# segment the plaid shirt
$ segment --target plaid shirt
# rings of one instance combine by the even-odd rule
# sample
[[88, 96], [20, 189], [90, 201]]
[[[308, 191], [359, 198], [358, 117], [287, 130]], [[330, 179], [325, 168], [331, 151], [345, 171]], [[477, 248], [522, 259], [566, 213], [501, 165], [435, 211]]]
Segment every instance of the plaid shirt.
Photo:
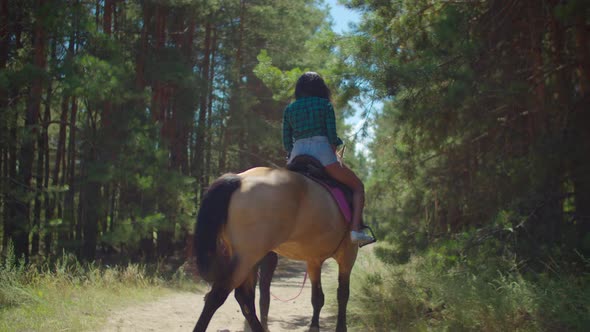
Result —
[[292, 150], [294, 142], [299, 139], [317, 136], [326, 136], [331, 144], [337, 146], [343, 143], [341, 139], [337, 136], [334, 110], [332, 105], [329, 100], [317, 97], [301, 97], [286, 107], [283, 116], [283, 143], [285, 150], [289, 152]]

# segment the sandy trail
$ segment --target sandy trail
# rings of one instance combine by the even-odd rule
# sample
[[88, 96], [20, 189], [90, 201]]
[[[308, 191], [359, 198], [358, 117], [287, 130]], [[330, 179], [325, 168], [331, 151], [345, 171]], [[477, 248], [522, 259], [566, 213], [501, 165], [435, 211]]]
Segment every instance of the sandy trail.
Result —
[[[156, 301], [126, 308], [113, 312], [102, 331], [162, 331], [171, 332], [192, 331], [204, 304], [203, 298], [204, 294], [191, 293], [185, 292], [164, 297]], [[312, 313], [311, 298], [311, 287], [308, 279], [300, 296], [286, 303], [271, 297], [269, 320], [269, 331], [308, 331]], [[279, 265], [271, 286], [271, 293], [283, 300], [291, 299], [298, 294], [304, 281], [305, 263], [279, 258]], [[232, 293], [221, 307], [215, 314], [207, 330], [224, 332], [249, 331], [247, 324]], [[337, 264], [331, 259], [325, 262], [322, 271], [322, 284], [327, 303], [333, 296], [335, 302], [336, 294], [335, 290], [337, 270]], [[335, 330], [336, 317], [324, 306], [320, 316], [320, 325], [322, 330]], [[257, 290], [256, 301], [257, 311], [259, 295]]]

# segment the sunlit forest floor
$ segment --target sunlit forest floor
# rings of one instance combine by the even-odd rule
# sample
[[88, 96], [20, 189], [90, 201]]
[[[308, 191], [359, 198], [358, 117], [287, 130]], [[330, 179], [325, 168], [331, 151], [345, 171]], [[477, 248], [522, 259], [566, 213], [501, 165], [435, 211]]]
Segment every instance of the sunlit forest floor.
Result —
[[[204, 305], [203, 295], [192, 292], [178, 292], [155, 300], [137, 305], [132, 305], [117, 311], [113, 311], [106, 324], [100, 331], [159, 331], [176, 332], [191, 331]], [[311, 320], [312, 307], [310, 302], [311, 296], [311, 288], [309, 280], [305, 281], [304, 275], [306, 267], [304, 262], [296, 261], [280, 258], [278, 266], [274, 276], [271, 288], [272, 295], [271, 299], [268, 326], [270, 331], [291, 331], [308, 332]], [[222, 306], [217, 310], [208, 327], [208, 331], [250, 331], [247, 323], [241, 313], [240, 306], [231, 294]], [[328, 260], [322, 270], [322, 280], [324, 284], [324, 292], [327, 300], [335, 300], [336, 296], [337, 267], [335, 261]], [[328, 309], [322, 310], [320, 317], [321, 331], [331, 331], [335, 330], [336, 318], [335, 311]], [[259, 299], [259, 292], [255, 297]]]
[[[351, 294], [348, 310], [348, 323], [350, 331], [443, 331], [454, 330], [501, 331], [585, 331], [590, 325], [590, 291], [588, 274], [575, 276], [557, 273], [524, 278], [518, 269], [508, 270], [491, 261], [487, 267], [479, 267], [479, 272], [440, 261], [434, 253], [414, 256], [407, 263], [396, 265], [383, 263], [378, 257], [388, 246], [380, 244], [361, 249], [352, 277]], [[190, 330], [201, 309], [202, 295], [208, 289], [205, 284], [198, 283], [182, 268], [172, 274], [137, 264], [122, 266], [99, 266], [91, 264], [82, 265], [72, 256], [65, 256], [51, 264], [33, 264], [21, 269], [13, 258], [9, 255], [0, 263], [0, 331], [84, 331], [131, 330], [140, 326], [147, 328], [160, 327], [172, 331]], [[272, 331], [287, 330], [307, 330], [311, 313], [309, 281], [300, 296], [285, 303], [272, 298], [269, 320]], [[281, 260], [271, 290], [275, 296], [289, 300], [297, 294], [303, 280], [304, 263]], [[322, 282], [326, 299], [320, 322], [324, 329], [333, 329], [336, 309], [337, 265], [331, 260], [325, 264], [322, 274]], [[244, 330], [244, 320], [234, 300], [231, 296], [215, 316], [211, 326], [231, 331]], [[554, 269], [560, 269], [555, 262]]]
[[135, 264], [129, 264], [125, 266], [101, 266], [94, 264], [80, 264], [73, 255], [63, 256], [54, 263], [34, 264], [23, 267], [14, 258], [9, 250], [7, 257], [0, 261], [0, 331], [82, 331], [95, 330], [106, 322], [112, 310], [154, 300], [181, 290], [200, 291], [205, 287], [188, 279], [186, 274], [179, 272], [164, 279], [158, 271], [152, 271], [151, 267]]

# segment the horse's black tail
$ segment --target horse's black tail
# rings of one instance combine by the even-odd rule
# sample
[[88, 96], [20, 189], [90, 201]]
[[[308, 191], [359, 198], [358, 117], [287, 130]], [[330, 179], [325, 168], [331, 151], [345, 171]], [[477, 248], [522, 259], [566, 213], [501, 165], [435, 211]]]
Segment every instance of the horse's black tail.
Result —
[[218, 273], [222, 273], [224, 271], [216, 271], [224, 265], [227, 265], [222, 262], [216, 262], [216, 257], [218, 237], [223, 225], [226, 223], [228, 215], [228, 209], [231, 197], [234, 191], [241, 187], [241, 181], [240, 177], [234, 174], [226, 174], [214, 182], [205, 194], [202, 200], [197, 219], [194, 236], [193, 246], [199, 275], [205, 280], [209, 282], [213, 281]]

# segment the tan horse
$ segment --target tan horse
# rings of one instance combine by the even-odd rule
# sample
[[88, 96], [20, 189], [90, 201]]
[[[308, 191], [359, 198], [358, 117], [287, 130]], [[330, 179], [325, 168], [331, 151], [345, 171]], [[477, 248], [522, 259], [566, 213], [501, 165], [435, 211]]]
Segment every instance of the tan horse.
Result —
[[[287, 170], [258, 167], [236, 175], [232, 174], [223, 176], [213, 183], [204, 197], [198, 217], [195, 233], [195, 252], [199, 272], [204, 279], [212, 283], [212, 288], [205, 298], [205, 306], [193, 331], [205, 331], [214, 313], [225, 301], [231, 291], [235, 289], [235, 297], [240, 305], [243, 314], [253, 331], [265, 331], [263, 326], [256, 315], [254, 293], [257, 263], [270, 252], [275, 252], [286, 257], [307, 262], [308, 274], [312, 284], [312, 296], [313, 314], [310, 329], [319, 329], [319, 314], [324, 301], [320, 278], [322, 263], [331, 256], [337, 261], [339, 269], [338, 282], [338, 310], [337, 331], [346, 331], [346, 308], [349, 296], [349, 285], [350, 275], [357, 255], [358, 247], [350, 241], [349, 228], [331, 195], [320, 185], [302, 175]], [[266, 326], [266, 316], [263, 320]]]

